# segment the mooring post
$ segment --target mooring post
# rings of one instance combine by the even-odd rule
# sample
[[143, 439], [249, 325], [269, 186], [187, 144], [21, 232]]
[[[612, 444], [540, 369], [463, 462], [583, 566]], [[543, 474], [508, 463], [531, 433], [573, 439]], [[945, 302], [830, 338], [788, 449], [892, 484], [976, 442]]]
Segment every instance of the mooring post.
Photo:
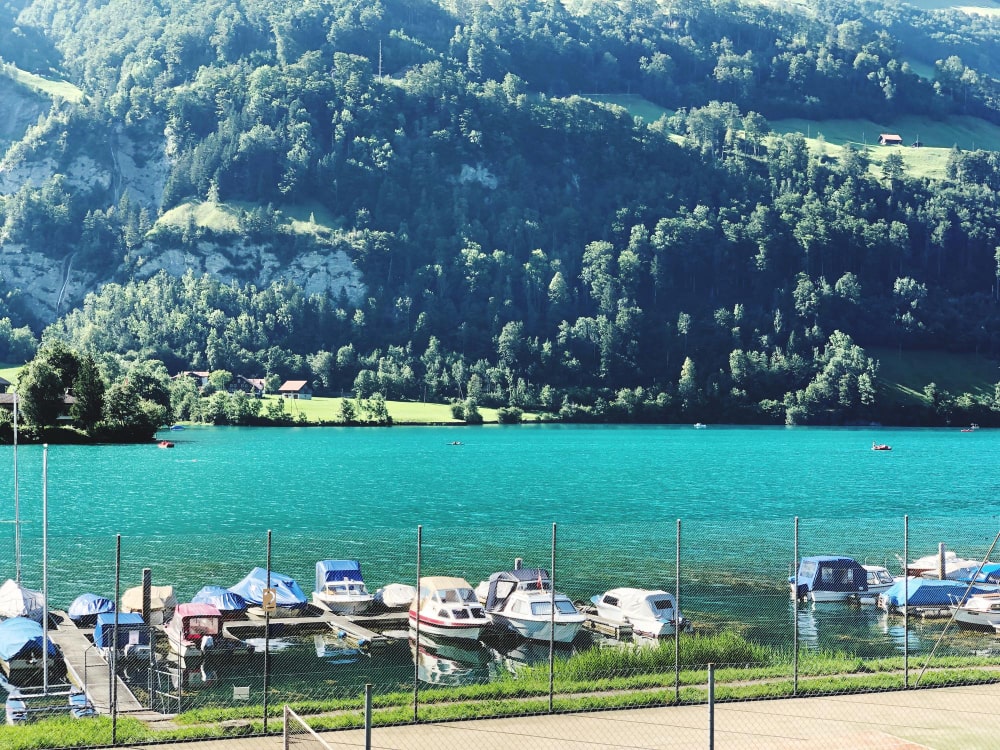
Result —
[[[142, 615], [143, 621], [149, 625], [152, 624], [150, 619], [151, 615], [151, 568], [144, 568], [142, 571]], [[116, 602], [116, 607], [119, 605]]]

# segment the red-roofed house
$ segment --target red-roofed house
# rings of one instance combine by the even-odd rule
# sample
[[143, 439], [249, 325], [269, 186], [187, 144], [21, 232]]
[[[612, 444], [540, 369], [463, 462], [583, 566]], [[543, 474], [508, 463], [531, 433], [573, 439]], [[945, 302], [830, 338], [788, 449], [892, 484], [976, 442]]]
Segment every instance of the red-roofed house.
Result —
[[298, 399], [311, 399], [312, 395], [312, 390], [307, 381], [301, 380], [290, 380], [283, 383], [278, 390], [279, 395], [285, 398]]
[[884, 133], [879, 135], [879, 145], [903, 145], [903, 138], [897, 134]]

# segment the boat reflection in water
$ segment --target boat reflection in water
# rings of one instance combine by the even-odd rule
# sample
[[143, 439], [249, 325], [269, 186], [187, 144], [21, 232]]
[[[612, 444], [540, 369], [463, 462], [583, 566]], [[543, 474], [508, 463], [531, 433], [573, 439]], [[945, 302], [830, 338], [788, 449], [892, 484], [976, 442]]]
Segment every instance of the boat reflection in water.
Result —
[[409, 639], [411, 655], [416, 662], [418, 679], [430, 685], [453, 686], [490, 683], [492, 673], [491, 668], [493, 661], [491, 652], [478, 642], [430, 638], [421, 633], [419, 647], [413, 636]]
[[[526, 667], [543, 665], [547, 667], [549, 656], [549, 644], [545, 642], [521, 639], [513, 637], [506, 637], [489, 641], [489, 649], [493, 659], [498, 668], [515, 675]], [[564, 659], [588, 646], [590, 641], [583, 639], [581, 649], [574, 645], [554, 643], [554, 656], [555, 660]]]

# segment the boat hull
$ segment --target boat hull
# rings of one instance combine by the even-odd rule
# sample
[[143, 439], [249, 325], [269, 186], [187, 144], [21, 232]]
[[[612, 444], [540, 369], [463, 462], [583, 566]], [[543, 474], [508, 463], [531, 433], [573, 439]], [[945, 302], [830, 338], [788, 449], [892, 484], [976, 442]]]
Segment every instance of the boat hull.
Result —
[[319, 608], [336, 614], [348, 616], [360, 614], [368, 610], [375, 599], [372, 595], [357, 597], [332, 596], [314, 591], [312, 595], [312, 604]]
[[478, 641], [482, 632], [488, 621], [476, 622], [465, 624], [452, 624], [422, 615], [418, 617], [416, 613], [410, 610], [409, 617], [410, 628], [416, 628], [418, 620], [420, 632], [439, 637], [457, 640], [467, 640]]
[[492, 616], [493, 622], [497, 627], [514, 632], [526, 639], [546, 642], [569, 643], [573, 641], [582, 627], [584, 619], [560, 622], [555, 623], [554, 638], [550, 620], [518, 618], [494, 614]]
[[970, 609], [966, 607], [959, 607], [953, 606], [949, 608], [954, 617], [955, 623], [963, 628], [993, 632], [1000, 632], [1000, 613], [996, 612], [986, 612]]

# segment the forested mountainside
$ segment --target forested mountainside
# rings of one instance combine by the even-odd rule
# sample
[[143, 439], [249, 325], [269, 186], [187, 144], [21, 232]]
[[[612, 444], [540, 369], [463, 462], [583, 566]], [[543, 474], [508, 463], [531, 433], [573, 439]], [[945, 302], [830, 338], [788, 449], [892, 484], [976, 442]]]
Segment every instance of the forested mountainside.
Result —
[[[989, 134], [1000, 127], [1000, 15], [847, 0], [802, 4], [560, 0], [319, 0], [292, 4], [274, 0], [1, 0], [2, 116], [0, 124], [0, 361], [23, 361], [40, 333], [97, 359], [107, 379], [123, 372], [122, 361], [161, 359], [168, 371], [191, 368], [310, 379], [320, 391], [403, 398], [466, 399], [581, 418], [819, 423], [870, 420], [924, 422], [950, 418], [956, 409], [987, 422], [999, 405], [993, 393], [968, 395], [960, 404], [937, 393], [927, 413], [902, 413], [880, 393], [874, 347], [1000, 354], [999, 155], [982, 142], [956, 143], [948, 126], [976, 122]], [[839, 145], [815, 138], [834, 117], [863, 119], [872, 128]], [[772, 128], [783, 117], [816, 123], [805, 135]], [[914, 167], [937, 150], [944, 167], [935, 175]], [[609, 101], [640, 101], [650, 115], [640, 119]], [[921, 132], [896, 133], [894, 122], [921, 117]], [[902, 136], [903, 146], [876, 145], [880, 134]]]

